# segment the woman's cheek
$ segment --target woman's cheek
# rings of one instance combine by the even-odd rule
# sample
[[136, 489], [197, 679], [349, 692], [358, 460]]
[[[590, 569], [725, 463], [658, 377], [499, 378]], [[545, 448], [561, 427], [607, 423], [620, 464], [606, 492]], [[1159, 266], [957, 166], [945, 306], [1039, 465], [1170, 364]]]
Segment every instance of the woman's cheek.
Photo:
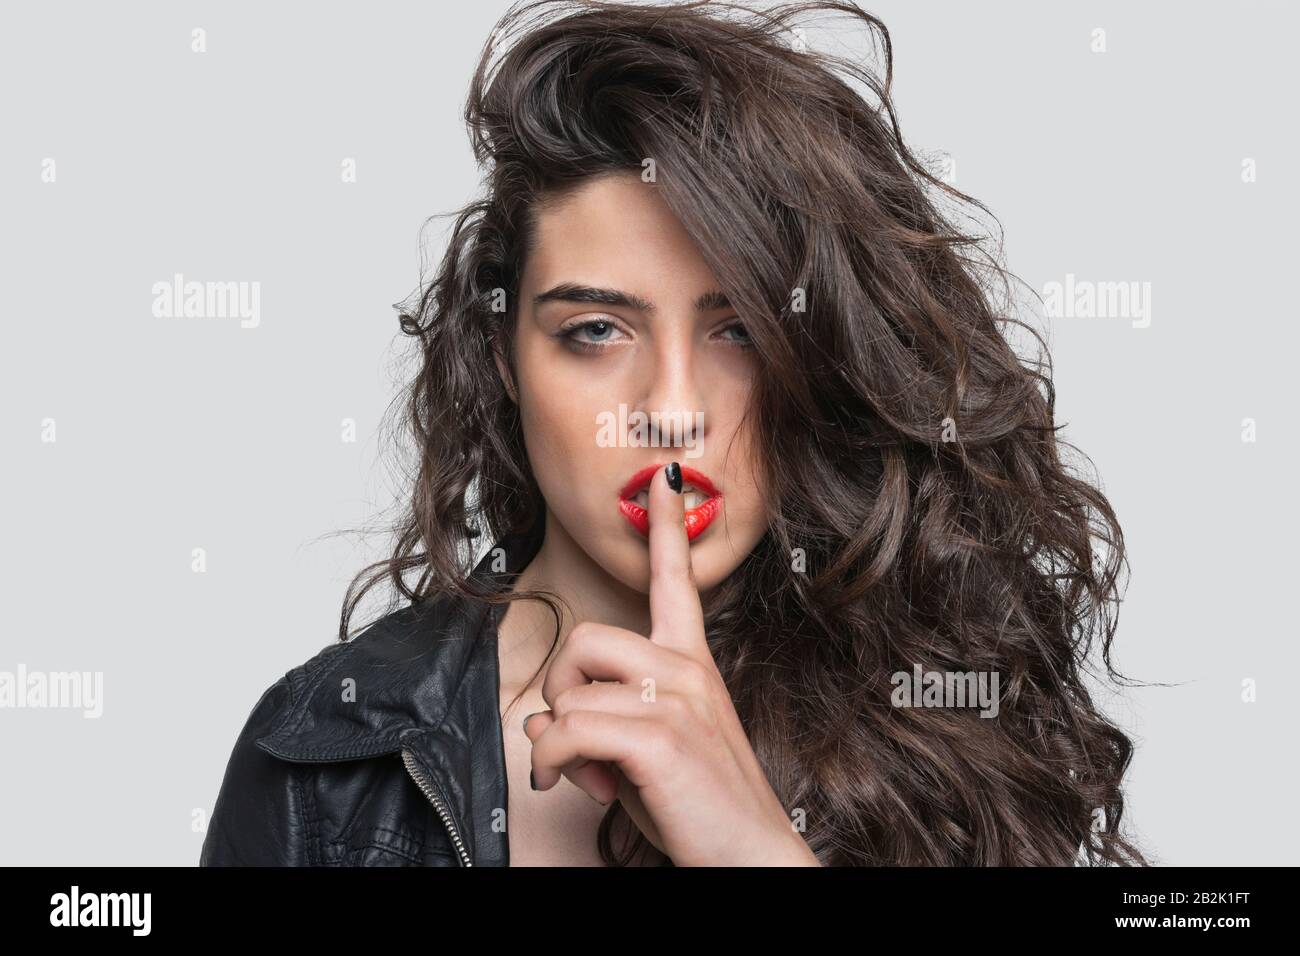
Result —
[[609, 471], [610, 465], [598, 456], [619, 453], [614, 449], [597, 448], [597, 413], [582, 402], [575, 401], [573, 390], [558, 386], [544, 395], [537, 395], [531, 403], [526, 403], [522, 420], [526, 450], [536, 478], [550, 509], [559, 517], [574, 540], [580, 540], [585, 527], [595, 518], [594, 509], [602, 497], [600, 491], [601, 476]]

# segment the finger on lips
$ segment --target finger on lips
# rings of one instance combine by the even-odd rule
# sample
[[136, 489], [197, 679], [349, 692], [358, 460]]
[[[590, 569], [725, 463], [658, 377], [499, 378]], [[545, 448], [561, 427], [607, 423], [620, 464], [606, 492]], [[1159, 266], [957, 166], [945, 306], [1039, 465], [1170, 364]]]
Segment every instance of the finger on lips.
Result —
[[[698, 651], [703, 637], [703, 614], [692, 568], [691, 545], [686, 532], [684, 502], [680, 493], [670, 486], [669, 469], [677, 466], [675, 462], [658, 471], [650, 484], [649, 533], [651, 641], [685, 650]], [[678, 466], [677, 489], [681, 487]]]
[[707, 654], [702, 609], [691, 563], [691, 544], [686, 530], [680, 468], [675, 462], [657, 471], [649, 487], [650, 641], [625, 629], [585, 622], [572, 630], [547, 672], [542, 691], [544, 700], [553, 708], [560, 693], [565, 693], [562, 707], [530, 715], [524, 730], [533, 745], [531, 781], [534, 789], [547, 790], [564, 776], [604, 804], [618, 795], [619, 771], [635, 786], [643, 785], [636, 777], [644, 771], [647, 702], [642, 699], [642, 678], [652, 677], [671, 686], [674, 660], [686, 664], [683, 658], [664, 652], [667, 647], [690, 655]]

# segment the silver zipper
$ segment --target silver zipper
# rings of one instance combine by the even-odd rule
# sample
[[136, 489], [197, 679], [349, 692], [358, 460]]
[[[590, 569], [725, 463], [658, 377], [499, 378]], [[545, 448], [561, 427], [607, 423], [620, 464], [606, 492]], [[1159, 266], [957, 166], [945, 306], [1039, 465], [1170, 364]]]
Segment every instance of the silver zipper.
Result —
[[403, 762], [409, 774], [435, 809], [443, 823], [456, 849], [462, 866], [469, 867], [473, 865], [460, 834], [457, 829], [445, 802], [436, 790], [433, 783], [418, 764], [413, 753], [404, 747], [401, 754]]

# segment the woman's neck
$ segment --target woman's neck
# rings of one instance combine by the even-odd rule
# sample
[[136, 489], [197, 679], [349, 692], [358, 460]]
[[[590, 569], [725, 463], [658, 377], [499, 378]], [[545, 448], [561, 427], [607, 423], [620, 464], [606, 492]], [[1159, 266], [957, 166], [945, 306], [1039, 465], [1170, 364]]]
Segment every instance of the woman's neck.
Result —
[[[549, 665], [553, 643], [557, 652], [575, 625], [586, 620], [646, 634], [650, 630], [648, 596], [624, 585], [591, 560], [548, 511], [544, 541], [537, 553], [516, 579], [512, 591], [545, 590], [562, 597], [559, 642], [555, 641], [555, 618], [546, 605], [537, 600], [520, 600], [511, 602], [497, 629], [502, 688], [513, 694], [525, 686], [545, 661]], [[546, 671], [544, 667], [536, 680], [538, 689]]]

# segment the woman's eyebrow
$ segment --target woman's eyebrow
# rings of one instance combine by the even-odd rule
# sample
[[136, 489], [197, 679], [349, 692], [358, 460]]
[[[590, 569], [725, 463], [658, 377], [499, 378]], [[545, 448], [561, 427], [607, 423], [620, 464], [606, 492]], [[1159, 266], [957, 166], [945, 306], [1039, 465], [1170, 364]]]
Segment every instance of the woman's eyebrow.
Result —
[[[557, 301], [596, 304], [629, 308], [652, 315], [656, 310], [654, 305], [640, 296], [620, 290], [594, 287], [565, 282], [534, 296], [534, 307], [550, 301]], [[726, 296], [722, 291], [714, 290], [698, 296], [694, 307], [699, 313], [730, 307]]]

